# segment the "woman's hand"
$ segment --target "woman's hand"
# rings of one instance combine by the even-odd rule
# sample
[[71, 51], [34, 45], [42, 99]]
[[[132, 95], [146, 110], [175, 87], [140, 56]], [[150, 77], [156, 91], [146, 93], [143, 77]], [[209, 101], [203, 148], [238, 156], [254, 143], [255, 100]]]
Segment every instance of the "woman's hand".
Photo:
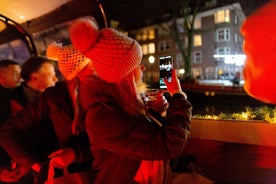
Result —
[[50, 162], [50, 166], [52, 166], [58, 168], [65, 168], [69, 166], [74, 161], [76, 157], [75, 152], [72, 148], [65, 148], [58, 150], [50, 154], [50, 155], [47, 157], [51, 159]]
[[165, 78], [164, 77], [164, 81], [167, 87], [167, 91], [172, 95], [176, 93], [180, 93], [184, 95], [185, 97], [186, 98], [187, 98], [185, 93], [182, 90], [179, 79], [177, 78], [177, 74], [175, 69], [172, 70], [172, 75], [171, 82], [170, 82]]

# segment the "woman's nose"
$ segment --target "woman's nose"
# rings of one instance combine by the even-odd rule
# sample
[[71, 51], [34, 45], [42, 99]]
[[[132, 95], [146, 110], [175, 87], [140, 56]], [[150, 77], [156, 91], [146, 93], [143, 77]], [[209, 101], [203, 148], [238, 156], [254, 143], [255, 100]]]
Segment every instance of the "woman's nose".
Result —
[[140, 65], [141, 71], [145, 71], [146, 70], [146, 66], [142, 64]]

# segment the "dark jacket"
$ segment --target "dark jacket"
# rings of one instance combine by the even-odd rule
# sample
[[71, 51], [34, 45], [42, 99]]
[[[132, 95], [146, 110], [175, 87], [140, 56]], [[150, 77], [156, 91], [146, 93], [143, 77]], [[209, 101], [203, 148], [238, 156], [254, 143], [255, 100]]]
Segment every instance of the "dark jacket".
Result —
[[70, 147], [75, 149], [78, 155], [76, 162], [92, 161], [92, 157], [89, 148], [89, 140], [84, 130], [78, 136], [72, 134], [72, 121], [74, 116], [74, 112], [72, 106], [71, 99], [68, 93], [67, 84], [64, 82], [59, 82], [55, 87], [49, 88], [36, 100], [27, 106], [21, 111], [17, 113], [14, 117], [6, 121], [0, 130], [0, 143], [14, 159], [18, 163], [23, 166], [30, 168], [34, 163], [38, 161], [34, 156], [29, 148], [29, 142], [26, 141], [26, 133], [31, 129], [42, 126], [43, 121], [40, 120], [47, 118], [51, 119], [52, 126], [55, 132], [55, 136], [57, 141], [58, 148]]
[[92, 88], [99, 90], [95, 92], [95, 99], [91, 99], [92, 102], [87, 111], [86, 121], [86, 125], [92, 147], [93, 157], [94, 155], [93, 167], [97, 172], [96, 184], [125, 184], [134, 183], [133, 179], [140, 165], [143, 160], [164, 160], [164, 166], [165, 184], [170, 178], [171, 170], [168, 164], [170, 159], [178, 157], [184, 149], [190, 130], [191, 112], [192, 108], [191, 104], [180, 94], [173, 95], [168, 109], [166, 118], [163, 119], [163, 127], [160, 127], [145, 116], [141, 114], [131, 115], [127, 113], [117, 104], [115, 99], [109, 95], [108, 88], [100, 83]]
[[[5, 120], [9, 118], [11, 116], [10, 99], [12, 95], [12, 93], [14, 89], [10, 89], [4, 88], [0, 85], [0, 127], [1, 127]], [[4, 151], [2, 147], [0, 147], [0, 167], [8, 167], [9, 169], [10, 163], [10, 158], [8, 154]]]
[[10, 107], [10, 103], [9, 101], [12, 95], [12, 93], [14, 89], [9, 89], [3, 88], [0, 84], [0, 127], [6, 119], [10, 117], [11, 113]]
[[[57, 140], [51, 119], [48, 117], [41, 118], [39, 123], [33, 125], [29, 127], [26, 134], [24, 136], [26, 144], [27, 143], [29, 151], [35, 159], [41, 162], [45, 161], [45, 158], [52, 152], [58, 148], [57, 144]], [[28, 87], [25, 83], [23, 83], [13, 91], [10, 101], [11, 115], [13, 116], [29, 104], [38, 99], [42, 92], [33, 89]]]

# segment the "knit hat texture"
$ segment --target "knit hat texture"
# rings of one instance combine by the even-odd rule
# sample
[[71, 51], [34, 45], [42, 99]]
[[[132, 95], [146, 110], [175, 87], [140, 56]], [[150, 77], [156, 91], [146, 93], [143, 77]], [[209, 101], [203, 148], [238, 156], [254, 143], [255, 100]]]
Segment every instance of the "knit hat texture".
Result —
[[55, 43], [53, 43], [48, 46], [46, 53], [47, 57], [58, 61], [58, 66], [60, 71], [65, 78], [65, 79], [70, 80], [74, 78], [91, 60], [90, 59], [85, 57], [81, 52], [70, 46], [63, 47], [59, 44]]
[[[141, 63], [142, 55], [142, 51], [141, 47], [138, 42], [124, 34], [117, 31], [113, 29], [107, 28], [101, 30], [97, 30], [97, 28], [93, 24], [89, 24], [89, 20], [84, 20], [80, 21], [77, 21], [71, 25], [70, 30], [70, 37], [74, 47], [80, 50], [87, 57], [91, 59], [95, 68], [96, 72], [99, 77], [107, 82], [111, 83], [115, 83], [120, 81], [134, 70]], [[84, 37], [89, 38], [84, 40]], [[81, 32], [76, 30], [82, 30]]]

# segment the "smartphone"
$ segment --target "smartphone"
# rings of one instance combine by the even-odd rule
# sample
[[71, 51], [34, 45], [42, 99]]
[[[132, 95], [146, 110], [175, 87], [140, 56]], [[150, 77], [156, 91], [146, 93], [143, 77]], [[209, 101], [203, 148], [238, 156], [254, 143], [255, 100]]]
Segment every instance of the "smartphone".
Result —
[[173, 60], [172, 56], [168, 55], [169, 56], [163, 56], [159, 58], [159, 77], [160, 75], [159, 81], [159, 85], [160, 89], [165, 89], [167, 88], [164, 82], [164, 78], [165, 78], [169, 81], [171, 81], [172, 73], [173, 64]]

